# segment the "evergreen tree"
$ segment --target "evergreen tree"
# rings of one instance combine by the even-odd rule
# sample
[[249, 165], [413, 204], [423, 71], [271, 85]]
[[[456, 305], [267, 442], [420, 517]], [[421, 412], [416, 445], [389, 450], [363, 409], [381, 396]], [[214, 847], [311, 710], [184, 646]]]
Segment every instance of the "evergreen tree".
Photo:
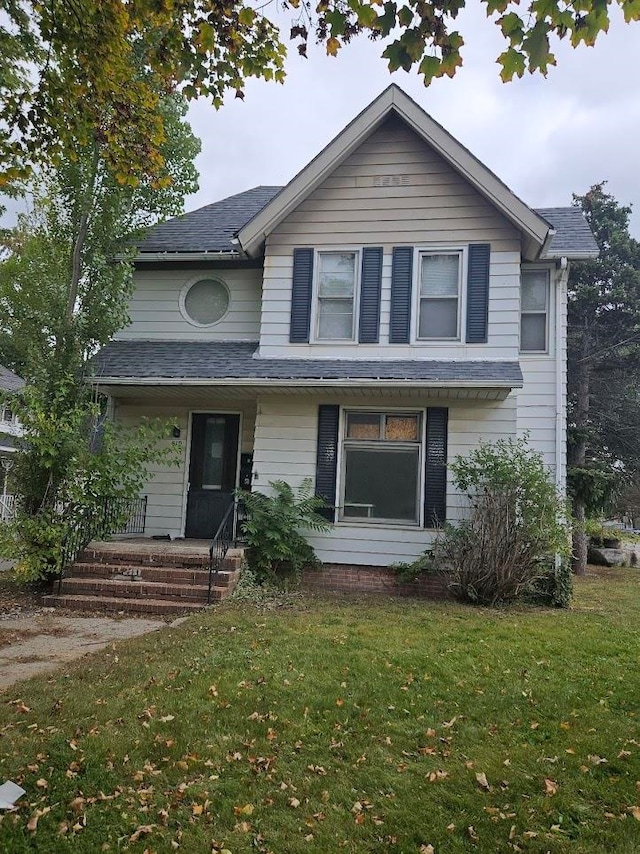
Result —
[[640, 473], [640, 244], [629, 233], [630, 207], [620, 205], [605, 189], [605, 182], [595, 185], [583, 196], [574, 195], [574, 204], [582, 209], [600, 248], [598, 259], [574, 264], [570, 271], [568, 316], [569, 484], [575, 522], [574, 545], [574, 571], [583, 575], [587, 560], [587, 539], [584, 529], [585, 514], [605, 509], [615, 489], [624, 477], [630, 481]]

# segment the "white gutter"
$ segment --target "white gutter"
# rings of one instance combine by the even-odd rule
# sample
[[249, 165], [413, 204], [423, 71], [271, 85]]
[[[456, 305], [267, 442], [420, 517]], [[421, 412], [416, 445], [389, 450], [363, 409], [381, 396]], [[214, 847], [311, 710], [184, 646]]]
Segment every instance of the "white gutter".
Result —
[[204, 252], [149, 252], [139, 253], [133, 260], [137, 263], [143, 262], [192, 261], [198, 262], [203, 261], [234, 261], [241, 260], [242, 256], [237, 251], [227, 252], [206, 251]]
[[291, 388], [316, 388], [338, 387], [351, 388], [361, 386], [367, 387], [404, 388], [435, 388], [510, 389], [522, 387], [522, 382], [494, 381], [485, 383], [471, 380], [438, 380], [428, 381], [397, 379], [360, 378], [316, 379], [242, 378], [222, 378], [213, 380], [209, 378], [126, 377], [128, 378], [102, 376], [93, 378], [94, 384], [106, 386], [130, 386], [134, 387], [153, 386], [195, 386], [250, 387], [273, 386]]

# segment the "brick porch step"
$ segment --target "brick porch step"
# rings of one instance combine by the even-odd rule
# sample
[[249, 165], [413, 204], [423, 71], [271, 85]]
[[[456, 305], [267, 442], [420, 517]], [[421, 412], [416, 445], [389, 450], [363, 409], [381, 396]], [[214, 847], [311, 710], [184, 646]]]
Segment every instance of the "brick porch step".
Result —
[[[112, 565], [123, 564], [141, 566], [175, 567], [201, 569], [207, 567], [209, 558], [207, 549], [197, 549], [172, 543], [170, 548], [166, 546], [142, 545], [138, 543], [110, 542], [108, 543], [91, 543], [78, 557], [78, 561], [84, 563], [104, 563]], [[225, 559], [228, 569], [236, 569], [240, 567], [244, 551], [240, 549], [229, 549]]]
[[[47, 595], [43, 597], [43, 605], [48, 606], [53, 606], [65, 608], [70, 610], [141, 613], [162, 615], [202, 610], [202, 603], [145, 598], [135, 599], [85, 595], [62, 595]], [[212, 601], [214, 596], [212, 590]]]
[[[122, 580], [132, 580], [138, 583], [142, 581], [201, 586], [207, 586], [209, 573], [207, 568], [189, 569], [176, 567], [124, 564], [88, 563], [74, 563], [73, 570], [73, 577]], [[217, 585], [221, 587], [227, 586], [237, 568], [224, 568], [218, 572]]]
[[208, 585], [201, 585], [128, 580], [123, 580], [76, 577], [74, 573], [74, 576], [63, 579], [61, 587], [61, 594], [86, 595], [128, 599], [135, 598], [167, 599], [181, 601], [199, 602], [203, 604], [207, 604]]

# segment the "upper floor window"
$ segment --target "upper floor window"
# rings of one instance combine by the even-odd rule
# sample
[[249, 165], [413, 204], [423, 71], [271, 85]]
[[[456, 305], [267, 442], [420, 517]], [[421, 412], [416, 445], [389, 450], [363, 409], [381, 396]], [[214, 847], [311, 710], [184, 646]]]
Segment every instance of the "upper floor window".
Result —
[[458, 339], [460, 335], [460, 304], [462, 261], [462, 252], [421, 253], [419, 272], [420, 279], [419, 300], [418, 339]]
[[549, 270], [532, 270], [522, 270], [521, 277], [521, 297], [520, 348], [521, 352], [544, 353], [548, 351], [549, 312], [550, 294], [550, 281]]
[[357, 284], [357, 255], [356, 251], [336, 252], [318, 252], [317, 283], [316, 340], [334, 340], [353, 341], [355, 337]]

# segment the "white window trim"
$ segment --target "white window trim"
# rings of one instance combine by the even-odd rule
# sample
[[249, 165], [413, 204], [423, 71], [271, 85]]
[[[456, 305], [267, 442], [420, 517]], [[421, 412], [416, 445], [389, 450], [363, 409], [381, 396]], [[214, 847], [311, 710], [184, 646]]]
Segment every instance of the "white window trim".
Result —
[[[427, 408], [414, 407], [356, 405], [354, 406], [341, 406], [340, 411], [338, 429], [338, 445], [336, 479], [336, 488], [337, 504], [335, 525], [340, 526], [350, 526], [379, 528], [384, 527], [414, 531], [425, 530], [424, 522], [426, 433], [427, 419]], [[345, 477], [344, 476], [346, 460], [344, 450], [345, 440], [346, 418], [348, 412], [369, 412], [419, 415], [421, 426], [420, 431], [418, 467], [417, 500], [418, 522], [399, 520], [371, 519], [363, 517], [353, 517], [343, 518]]]
[[[555, 305], [556, 301], [553, 297], [555, 292], [554, 269], [553, 264], [522, 264], [519, 279], [518, 304], [518, 339], [519, 355], [524, 358], [531, 357], [552, 356], [555, 352], [552, 340], [552, 331], [556, 326], [555, 313]], [[546, 348], [541, 350], [523, 350], [521, 344], [521, 329], [522, 313], [521, 301], [522, 291], [522, 274], [526, 272], [539, 272], [541, 271], [547, 272], [547, 299], [545, 335], [546, 341]], [[525, 314], [541, 314], [544, 312], [536, 312], [532, 311]]]
[[[414, 317], [412, 324], [412, 343], [423, 345], [442, 342], [447, 343], [462, 342], [462, 320], [465, 315], [466, 307], [466, 289], [468, 254], [468, 246], [456, 245], [436, 245], [416, 247], [414, 263], [413, 290], [415, 294], [412, 309]], [[459, 270], [457, 329], [457, 335], [453, 337], [420, 337], [419, 332], [420, 322], [421, 288], [421, 257], [428, 255], [437, 255], [439, 254], [456, 254], [460, 257]]]
[[[179, 299], [179, 309], [185, 321], [190, 325], [200, 329], [209, 329], [214, 327], [223, 321], [228, 315], [231, 309], [232, 301], [231, 291], [224, 279], [217, 275], [212, 275], [204, 271], [201, 274], [191, 278], [184, 284], [180, 292]], [[186, 296], [191, 288], [200, 281], [213, 281], [219, 283], [225, 288], [228, 298], [227, 308], [220, 318], [212, 323], [200, 323], [190, 316], [185, 305]]]
[[[359, 315], [362, 255], [361, 247], [348, 246], [344, 247], [328, 247], [314, 250], [314, 265], [312, 295], [311, 331], [310, 344], [329, 345], [338, 344], [347, 346], [357, 344], [359, 335]], [[354, 285], [353, 333], [351, 338], [319, 338], [318, 334], [319, 314], [319, 288], [318, 284], [319, 264], [319, 255], [324, 254], [344, 254], [351, 253], [355, 254]]]

